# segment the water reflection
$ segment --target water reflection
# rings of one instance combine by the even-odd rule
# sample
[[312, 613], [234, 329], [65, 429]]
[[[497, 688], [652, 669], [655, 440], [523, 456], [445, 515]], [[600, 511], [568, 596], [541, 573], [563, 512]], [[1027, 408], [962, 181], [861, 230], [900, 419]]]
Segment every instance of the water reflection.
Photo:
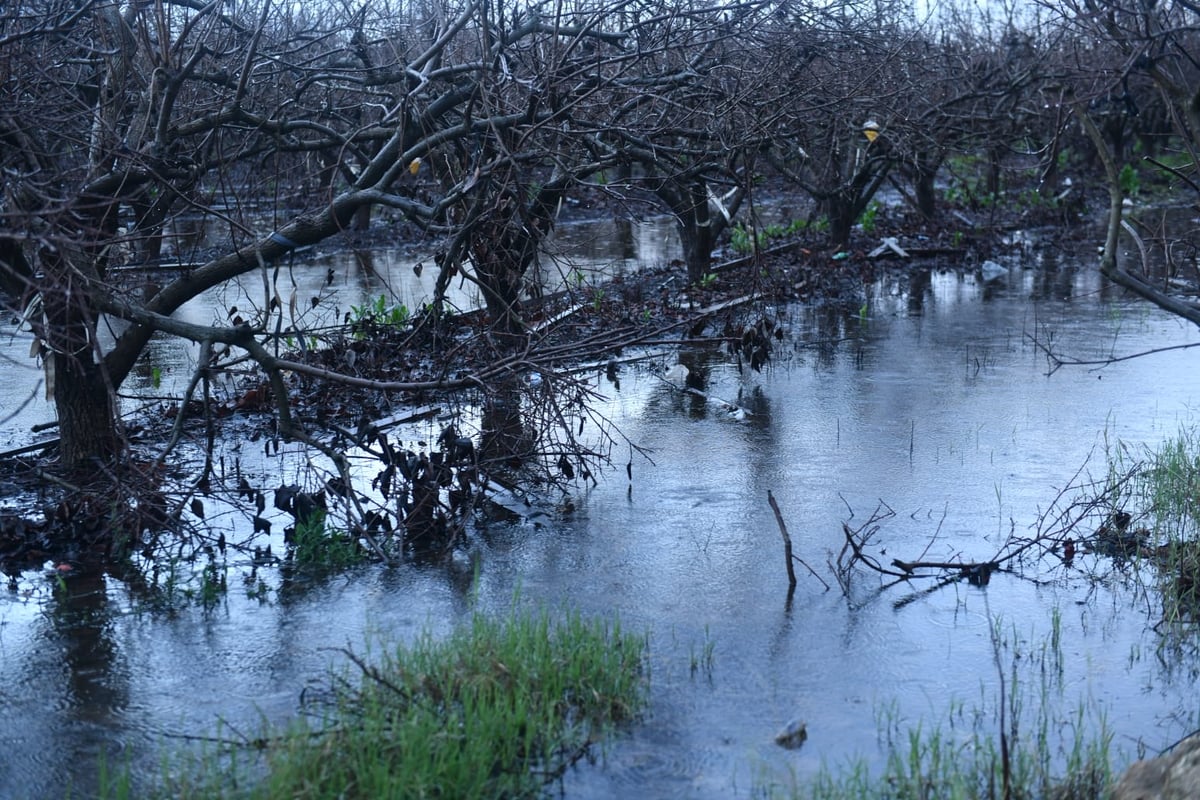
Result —
[[49, 618], [52, 623], [47, 632], [58, 639], [68, 676], [66, 691], [69, 706], [79, 721], [101, 724], [112, 722], [113, 715], [128, 705], [128, 686], [120, 674], [119, 648], [112, 638], [112, 610], [108, 596], [106, 576], [98, 571], [73, 577], [69, 591], [60, 589], [50, 610]]
[[29, 356], [33, 340], [32, 334], [18, 329], [16, 319], [6, 319], [0, 331], [0, 367], [7, 379], [0, 382], [0, 430], [0, 446], [17, 447], [28, 443], [33, 437], [31, 433], [33, 426], [47, 422], [53, 417], [52, 405], [45, 400], [43, 368]]
[[3, 703], [8, 717], [15, 713], [20, 723], [1, 727], [6, 768], [0, 776], [0, 797], [61, 797], [62, 787], [71, 784], [81, 787], [97, 786], [101, 763], [119, 763], [127, 740], [119, 734], [131, 703], [130, 675], [114, 633], [112, 606], [104, 573], [90, 573], [55, 579], [55, 587], [40, 614], [25, 617], [17, 641], [10, 630], [1, 640], [5, 653]]
[[932, 269], [918, 269], [911, 272], [907, 281], [906, 294], [908, 301], [906, 311], [911, 316], [920, 316], [923, 312], [926, 298], [930, 293], [932, 282]]
[[[619, 386], [594, 375], [603, 413], [651, 458], [634, 457], [596, 486], [577, 487], [574, 515], [533, 523], [481, 520], [461, 553], [436, 565], [369, 567], [317, 580], [265, 572], [271, 604], [241, 591], [251, 565], [230, 564], [229, 597], [207, 612], [189, 606], [176, 617], [127, 611], [136, 604], [124, 585], [112, 578], [66, 585], [85, 596], [59, 598], [45, 582], [28, 577], [0, 609], [0, 734], [8, 759], [0, 795], [61, 796], [63, 775], [87, 776], [86, 762], [108, 742], [154, 778], [162, 733], [211, 734], [219, 716], [252, 729], [260, 716], [287, 718], [304, 683], [320, 676], [342, 646], [362, 647], [375, 634], [404, 642], [429, 623], [440, 633], [471, 608], [506, 609], [519, 591], [522, 602], [569, 603], [588, 613], [620, 613], [624, 626], [652, 632], [652, 706], [647, 718], [609, 748], [601, 765], [568, 774], [566, 796], [746, 796], [761, 775], [811, 774], [822, 760], [836, 765], [859, 753], [877, 759], [877, 710], [897, 701], [904, 724], [942, 721], [952, 700], [971, 704], [996, 688], [989, 616], [1036, 638], [1061, 614], [1066, 709], [1083, 696], [1099, 696], [1122, 742], [1168, 743], [1194, 715], [1194, 653], [1172, 653], [1159, 664], [1160, 640], [1118, 580], [1097, 585], [1080, 572], [1048, 571], [1039, 584], [1000, 575], [985, 588], [956, 584], [939, 589], [884, 590], [869, 576], [860, 576], [851, 603], [802, 572], [789, 614], [780, 539], [765, 493], [776, 495], [800, 557], [825, 575], [844, 542], [841, 523], [859, 525], [882, 499], [897, 512], [880, 533], [888, 557], [989, 557], [1011, 530], [1025, 531], [1055, 492], [1104, 441], [1157, 442], [1194, 418], [1194, 370], [1186, 352], [1121, 363], [1100, 373], [1064, 370], [1047, 379], [1045, 359], [1028, 335], [1052, 336], [1056, 345], [1081, 357], [1198, 340], [1200, 333], [1136, 302], [1104, 300], [1110, 293], [1091, 266], [1062, 263], [1054, 270], [1017, 268], [991, 289], [972, 276], [933, 271], [888, 278], [869, 288], [866, 309], [796, 308], [783, 313], [789, 335], [762, 373], [741, 369], [707, 348], [680, 352], [696, 394], [663, 383], [662, 372], [622, 367]], [[378, 255], [372, 266], [339, 262], [361, 291], [386, 291], [368, 275], [383, 271], [390, 291], [403, 293], [401, 273]], [[810, 741], [798, 751], [782, 751], [770, 742], [778, 727], [797, 716], [808, 720]], [[522, 439], [503, 405], [487, 412], [498, 443]], [[394, 438], [435, 442], [440, 422]], [[712, 644], [712, 670], [691, 670], [692, 656]], [[752, 413], [740, 420], [715, 402], [735, 402]], [[270, 473], [277, 463], [252, 464], [246, 452], [244, 468]]]

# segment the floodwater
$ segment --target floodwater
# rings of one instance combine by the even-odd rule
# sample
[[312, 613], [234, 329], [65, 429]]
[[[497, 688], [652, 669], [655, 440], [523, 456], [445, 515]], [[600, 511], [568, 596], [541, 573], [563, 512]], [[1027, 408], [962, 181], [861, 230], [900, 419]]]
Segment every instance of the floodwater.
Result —
[[[626, 366], [618, 390], [597, 374], [609, 417], [650, 459], [615, 452], [616, 467], [594, 488], [578, 486], [572, 515], [478, 525], [467, 548], [447, 563], [368, 566], [310, 581], [230, 562], [227, 595], [211, 609], [183, 601], [172, 614], [153, 610], [134, 586], [100, 575], [57, 581], [31, 573], [0, 604], [0, 797], [52, 797], [93, 792], [101, 764], [133, 766], [138, 783], [151, 783], [173, 764], [161, 754], [197, 747], [197, 737], [254, 736], [262, 719], [283, 720], [298, 712], [301, 690], [345, 660], [338, 647], [374, 652], [429, 629], [442, 633], [472, 608], [498, 612], [516, 602], [619, 615], [623, 625], [651, 636], [651, 695], [646, 717], [565, 778], [566, 797], [743, 797], [861, 756], [878, 765], [880, 716], [903, 726], [944, 722], [956, 704], [994, 714], [998, 677], [990, 621], [1022, 655], [1020, 679], [1038, 669], [1029, 657], [1054, 632], [1062, 644], [1058, 690], [1043, 703], [1069, 719], [1083, 706], [1090, 724], [1103, 714], [1127, 760], [1141, 742], [1153, 752], [1197, 726], [1196, 662], [1151, 628], [1154, 604], [1107, 562], [1082, 558], [1069, 570], [1052, 557], [1030, 564], [1026, 575], [996, 574], [985, 588], [956, 583], [931, 592], [929, 582], [883, 588], [877, 576], [859, 572], [847, 598], [835, 584], [829, 564], [843, 547], [842, 523], [860, 527], [882, 501], [894, 511], [871, 541], [880, 559], [990, 559], [1011, 531], [1024, 536], [1063, 486], [1106, 472], [1104, 449], [1124, 442], [1134, 456], [1193, 423], [1197, 390], [1192, 352], [1178, 349], [1097, 369], [1067, 366], [1051, 375], [1035, 338], [1081, 360], [1200, 342], [1195, 330], [1102, 284], [1088, 254], [1055, 256], [1030, 248], [997, 280], [950, 273], [885, 278], [872, 287], [862, 313], [823, 308], [778, 308], [789, 333], [762, 374], [745, 374], [713, 352], [684, 352], [695, 388], [750, 410], [741, 418], [665, 382], [654, 369]], [[799, 555], [832, 589], [802, 568], [790, 605], [780, 537], [766, 492], [776, 496]], [[37, 399], [5, 425], [1, 442], [18, 445], [45, 406]], [[775, 746], [773, 735], [793, 718], [807, 721], [808, 741], [797, 751]], [[271, 460], [284, 482], [304, 478], [305, 459], [288, 452]], [[322, 285], [331, 263], [295, 266], [310, 289]], [[188, 375], [187, 356], [162, 351], [160, 370]], [[29, 397], [37, 375], [21, 372], [24, 382], [11, 397]], [[403, 259], [384, 271], [396, 281], [413, 270]], [[407, 432], [412, 439], [436, 436], [436, 422]], [[215, 521], [244, 531], [245, 519], [231, 514]], [[228, 298], [193, 313], [213, 319]], [[669, 240], [664, 227], [637, 247]], [[5, 346], [23, 356], [28, 344], [7, 339]], [[624, 246], [595, 260], [628, 258]], [[142, 383], [132, 394], [167, 391]]]

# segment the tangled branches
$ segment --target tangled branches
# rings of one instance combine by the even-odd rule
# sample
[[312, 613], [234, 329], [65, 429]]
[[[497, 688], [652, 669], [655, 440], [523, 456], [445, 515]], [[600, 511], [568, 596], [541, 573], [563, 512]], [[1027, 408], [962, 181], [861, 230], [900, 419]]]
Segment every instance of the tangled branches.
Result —
[[[887, 550], [877, 544], [884, 523], [894, 517], [896, 512], [881, 500], [868, 519], [856, 528], [842, 522], [843, 546], [830, 566], [844, 593], [850, 595], [853, 574], [862, 569], [884, 577], [884, 588], [904, 582], [934, 580], [934, 589], [962, 580], [976, 586], [986, 586], [996, 572], [1006, 572], [1030, 580], [1041, 580], [1032, 570], [1049, 557], [1058, 566], [1095, 570], [1099, 563], [1121, 564], [1131, 556], [1153, 554], [1149, 531], [1138, 524], [1138, 519], [1128, 509], [1132, 484], [1144, 470], [1144, 464], [1135, 463], [1098, 481], [1085, 474], [1086, 462], [1065, 486], [1059, 490], [1047, 510], [1039, 514], [1029, 535], [1018, 535], [1013, 521], [1002, 544], [987, 558], [975, 559], [957, 554], [945, 559], [928, 558], [932, 548], [940, 539], [945, 512], [921, 553], [912, 559], [893, 558], [885, 563], [881, 557]], [[1083, 564], [1077, 557], [1095, 556]]]

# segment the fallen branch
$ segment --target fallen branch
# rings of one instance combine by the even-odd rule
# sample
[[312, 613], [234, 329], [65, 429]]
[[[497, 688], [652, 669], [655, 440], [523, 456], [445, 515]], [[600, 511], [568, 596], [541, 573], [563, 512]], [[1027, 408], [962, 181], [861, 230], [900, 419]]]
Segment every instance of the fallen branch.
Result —
[[875, 525], [860, 542], [856, 540], [856, 534], [861, 533], [862, 529], [857, 532], [850, 529], [847, 524], [843, 522], [843, 530], [846, 540], [846, 545], [853, 553], [851, 559], [842, 566], [847, 570], [856, 563], [860, 562], [864, 564], [870, 569], [881, 574], [899, 578], [910, 578], [912, 573], [892, 571], [882, 566], [876, 559], [865, 552], [863, 546], [869, 536], [879, 529]]
[[6, 461], [11, 458], [28, 454], [44, 450], [49, 448], [58, 446], [60, 440], [59, 436], [46, 440], [0, 452], [0, 461]]
[[924, 576], [916, 574], [917, 570], [928, 569], [957, 571], [960, 578], [965, 578], [973, 585], [986, 585], [990, 580], [990, 574], [1002, 568], [999, 561], [975, 562], [927, 562], [923, 561], [905, 562], [895, 558], [891, 563], [904, 572], [906, 576], [919, 577], [936, 577], [934, 576]]
[[945, 569], [965, 571], [981, 567], [999, 568], [999, 563], [995, 561], [983, 562], [941, 561], [919, 561], [907, 562], [894, 558], [891, 564], [909, 575], [919, 569]]
[[768, 489], [768, 501], [774, 513], [783, 540], [787, 572], [789, 580], [789, 600], [794, 590], [797, 582], [793, 565], [793, 560], [804, 566], [824, 587], [827, 592], [830, 588], [828, 583], [802, 559], [794, 555], [791, 539], [781, 512], [772, 492]]
[[794, 590], [797, 582], [792, 562], [793, 554], [792, 543], [780, 510], [772, 492], [768, 489], [768, 501], [774, 513], [784, 544], [785, 563], [789, 584], [789, 597]]
[[[1016, 555], [1012, 554], [992, 560], [976, 562], [956, 561], [907, 561], [895, 558], [889, 563], [896, 569], [889, 569], [864, 551], [863, 547], [871, 535], [878, 531], [879, 526], [871, 524], [878, 518], [878, 511], [869, 522], [857, 531], [853, 531], [843, 521], [843, 528], [846, 544], [853, 554], [849, 561], [841, 565], [843, 570], [848, 570], [856, 563], [861, 563], [871, 570], [883, 575], [902, 579], [942, 577], [947, 570], [956, 571], [959, 578], [966, 578], [971, 584], [984, 585], [990, 580], [991, 573], [1000, 569], [1004, 561]], [[922, 570], [937, 570], [933, 573], [923, 573]]]

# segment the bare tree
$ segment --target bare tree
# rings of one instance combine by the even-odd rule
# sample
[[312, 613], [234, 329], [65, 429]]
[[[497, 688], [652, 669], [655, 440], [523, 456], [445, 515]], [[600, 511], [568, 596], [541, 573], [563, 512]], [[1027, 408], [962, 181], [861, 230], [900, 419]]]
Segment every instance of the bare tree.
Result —
[[895, 141], [906, 118], [903, 59], [907, 40], [914, 34], [900, 23], [907, 15], [895, 4], [846, 2], [823, 9], [793, 10], [779, 33], [775, 52], [784, 53], [775, 63], [777, 110], [773, 117], [771, 164], [816, 201], [818, 211], [828, 219], [830, 243], [841, 246], [848, 241], [852, 228], [896, 163]]
[[[949, 151], [981, 142], [988, 114], [1014, 117], [1035, 62], [979, 55], [975, 41], [933, 43], [913, 28], [901, 3], [849, 0], [817, 7], [765, 1], [668, 3], [663, 0], [586, 0], [507, 5], [489, 0], [449, 0], [321, 6], [167, 0], [156, 2], [29, 0], [0, 10], [0, 166], [5, 176], [0, 204], [0, 281], [21, 303], [42, 347], [59, 419], [61, 465], [71, 469], [113, 459], [123, 448], [117, 392], [155, 333], [197, 341], [203, 355], [192, 384], [236, 358], [256, 363], [275, 409], [279, 433], [323, 449], [344, 472], [337, 449], [309, 434], [290, 411], [284, 373], [383, 392], [482, 386], [497, 441], [524, 439], [510, 424], [512, 377], [529, 366], [535, 336], [521, 313], [531, 270], [565, 200], [581, 188], [657, 202], [676, 217], [693, 283], [707, 275], [713, 250], [764, 175], [776, 169], [814, 198], [831, 223], [830, 240], [841, 245], [878, 189], [897, 169], [911, 174], [920, 207], [929, 208], [934, 178]], [[437, 324], [452, 276], [475, 282], [485, 302], [494, 357], [472, 374], [413, 381], [371, 379], [280, 353], [283, 338], [305, 334], [279, 267], [300, 250], [384, 215], [437, 241], [438, 281], [429, 319]], [[261, 286], [255, 306], [215, 326], [190, 325], [171, 315], [201, 292], [252, 275]], [[547, 453], [565, 476], [587, 449], [567, 433]], [[585, 405], [586, 387], [547, 367], [544, 382]], [[1146, 68], [1168, 95], [1187, 78], [1156, 62]], [[619, 342], [610, 337], [551, 348], [556, 358]], [[398, 462], [385, 444], [365, 436], [353, 440], [393, 468]], [[432, 463], [415, 468], [435, 493], [443, 476]], [[541, 396], [535, 402], [562, 428], [566, 416]], [[120, 267], [163, 267], [153, 283]], [[202, 245], [188, 244], [191, 229], [207, 229]], [[969, 82], [951, 78], [961, 64], [969, 68]]]
[[[64, 466], [112, 456], [121, 446], [113, 396], [154, 332], [242, 344], [270, 335], [269, 317], [280, 312], [281, 292], [271, 285], [272, 265], [296, 249], [321, 241], [350, 227], [374, 207], [384, 207], [435, 234], [460, 234], [446, 268], [469, 252], [476, 263], [476, 275], [493, 310], [510, 308], [519, 277], [569, 180], [594, 168], [552, 144], [526, 146], [539, 135], [553, 141], [563, 111], [592, 90], [584, 51], [619, 46], [625, 34], [600, 30], [601, 6], [583, 23], [536, 6], [504, 16], [483, 0], [396, 9], [326, 13], [317, 18], [271, 5], [176, 2], [125, 5], [98, 0], [80, 6], [45, 0], [10, 10], [0, 21], [5, 100], [0, 132], [4, 142], [3, 250], [6, 280], [39, 305], [32, 316], [54, 384]], [[165, 322], [174, 310], [205, 290], [255, 270], [263, 273], [265, 290], [258, 314], [232, 330], [192, 331]], [[123, 283], [109, 268], [120, 261], [153, 259], [188, 216], [223, 236], [148, 296]], [[563, 164], [540, 193], [534, 220], [513, 215], [507, 198], [522, 197], [513, 172], [556, 162]], [[497, 227], [528, 234], [502, 246], [506, 261], [493, 264], [484, 251]], [[100, 346], [103, 317], [130, 322], [107, 351]]]
[[[295, 5], [164, 0], [158, 3], [32, 1], [0, 11], [0, 168], [6, 174], [0, 208], [0, 274], [19, 302], [40, 343], [59, 419], [59, 462], [68, 471], [124, 463], [118, 392], [154, 334], [198, 342], [201, 356], [187, 393], [233, 362], [256, 364], [280, 435], [324, 451], [344, 487], [350, 482], [344, 451], [351, 445], [381, 461], [380, 494], [394, 493], [400, 474], [414, 493], [406, 511], [412, 526], [430, 528], [441, 512], [429, 503], [446, 489], [446, 465], [452, 464], [469, 484], [476, 463], [453, 432], [446, 435], [441, 459], [400, 453], [369, 425], [315, 436], [292, 412], [288, 392], [303, 380], [383, 393], [476, 387], [486, 394], [481, 452], [498, 442], [523, 459], [532, 452], [568, 479], [604, 455], [570, 433], [585, 421], [588, 388], [550, 362], [628, 344], [633, 334], [619, 329], [580, 343], [547, 346], [538, 396], [515, 398], [513, 377], [535, 366], [533, 334], [523, 320], [518, 300], [562, 201], [584, 181], [596, 189], [601, 173], [640, 164], [630, 184], [684, 187], [680, 197], [700, 198], [692, 209], [674, 206], [699, 241], [705, 267], [716, 235], [738, 209], [736, 199], [704, 230], [712, 199], [730, 188], [746, 192], [755, 141], [739, 137], [734, 112], [746, 108], [752, 78], [733, 45], [761, 23], [761, 4], [726, 4], [683, 10], [668, 3], [621, 0], [505, 7], [487, 0], [323, 7], [319, 15]], [[287, 338], [309, 341], [283, 266], [302, 249], [369, 222], [374, 211], [438, 240], [439, 293], [456, 273], [479, 285], [499, 348], [469, 375], [443, 373], [428, 380], [388, 380], [354, 374], [342, 362], [292, 357], [281, 351]], [[191, 325], [172, 314], [206, 290], [254, 276], [254, 305], [212, 325]], [[535, 407], [545, 444], [534, 450], [508, 412]], [[206, 229], [200, 244], [186, 234]]]
[[[896, 124], [900, 131], [891, 140], [899, 171], [911, 189], [911, 202], [925, 218], [937, 216], [937, 182], [949, 157], [958, 155], [985, 161], [985, 181], [965, 198], [969, 202], [990, 202], [995, 206], [1005, 188], [1001, 176], [1002, 165], [1017, 159], [1025, 171], [1035, 158], [1040, 167], [1039, 188], [1048, 196], [1054, 193], [1064, 119], [1051, 87], [1052, 76], [1047, 67], [1047, 51], [1053, 48], [1053, 39], [1044, 39], [1019, 26], [1010, 15], [997, 31], [993, 23], [967, 16], [965, 10], [957, 7], [930, 32], [920, 31], [908, 39], [897, 59], [906, 83], [898, 98], [903, 116], [897, 123], [887, 120], [885, 130]], [[970, 187], [972, 181], [958, 181]]]
[[757, 119], [767, 63], [763, 56], [773, 6], [765, 3], [743, 3], [724, 8], [695, 3], [663, 5], [636, 27], [639, 50], [650, 55], [637, 63], [635, 71], [615, 89], [620, 114], [603, 139], [625, 168], [621, 187], [650, 195], [674, 216], [680, 236], [689, 282], [698, 283], [709, 271], [713, 249], [737, 214], [753, 183], [756, 153], [764, 146], [763, 131]]
[[[1193, 192], [1200, 193], [1200, 187], [1190, 175], [1200, 155], [1200, 97], [1195, 88], [1200, 77], [1200, 63], [1196, 56], [1200, 42], [1200, 24], [1194, 4], [1183, 2], [1129, 5], [1109, 2], [1063, 3], [1058, 21], [1071, 38], [1070, 107], [1104, 167], [1109, 191], [1109, 222], [1101, 268], [1108, 278], [1164, 309], [1200, 325], [1200, 307], [1174, 290], [1172, 280], [1196, 281], [1198, 276], [1177, 274], [1183, 267], [1176, 255], [1179, 248], [1196, 249], [1195, 230], [1162, 237], [1157, 259], [1146, 239], [1126, 218], [1125, 201], [1134, 169], [1129, 163], [1128, 139], [1137, 135], [1154, 144], [1155, 153], [1144, 156], [1144, 166], [1154, 167]], [[1141, 263], [1126, 264], [1118, 257], [1121, 234], [1127, 233], [1135, 244]], [[1148, 115], [1146, 129], [1140, 128], [1140, 109], [1152, 105], [1145, 87], [1153, 86], [1165, 113]], [[1179, 154], [1189, 165], [1182, 169], [1157, 155], [1159, 150]], [[1162, 116], [1170, 119], [1170, 137], [1162, 135]]]

